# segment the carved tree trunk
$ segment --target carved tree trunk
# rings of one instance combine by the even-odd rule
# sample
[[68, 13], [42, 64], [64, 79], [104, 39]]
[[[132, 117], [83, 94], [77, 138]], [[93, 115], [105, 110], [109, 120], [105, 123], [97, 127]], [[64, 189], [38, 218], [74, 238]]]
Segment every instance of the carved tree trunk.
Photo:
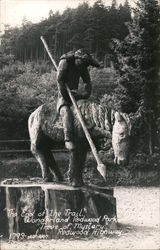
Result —
[[[8, 225], [8, 227], [4, 229], [3, 235], [10, 236], [11, 239], [16, 239], [16, 237], [23, 237], [26, 239], [32, 235], [36, 235], [37, 238], [40, 234], [50, 238], [60, 238], [80, 236], [99, 235], [100, 226], [103, 226], [103, 230], [116, 229], [116, 200], [113, 196], [113, 189], [111, 189], [94, 186], [79, 188], [74, 188], [70, 186], [62, 185], [43, 184], [38, 186], [38, 183], [37, 186], [33, 185], [22, 186], [11, 185], [0, 187], [0, 190], [6, 198], [1, 200], [5, 204], [1, 205], [0, 218], [0, 224], [4, 218]], [[7, 214], [3, 213], [6, 207]], [[11, 215], [11, 208], [13, 213]]]

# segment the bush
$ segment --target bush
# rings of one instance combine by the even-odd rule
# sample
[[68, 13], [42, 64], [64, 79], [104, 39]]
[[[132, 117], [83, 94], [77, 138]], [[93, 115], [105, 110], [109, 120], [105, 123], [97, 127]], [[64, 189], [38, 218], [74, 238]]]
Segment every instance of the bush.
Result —
[[[36, 63], [34, 68], [32, 63], [28, 63], [24, 65], [17, 62], [16, 65], [6, 66], [6, 72], [4, 66], [3, 71], [5, 76], [2, 82], [1, 79], [0, 92], [1, 97], [0, 100], [0, 130], [1, 138], [7, 139], [19, 138], [28, 136], [27, 121], [29, 116], [37, 107], [46, 102], [51, 101], [56, 101], [57, 97], [56, 71], [52, 71], [49, 73], [45, 73], [43, 74], [36, 72], [37, 68], [36, 67]], [[10, 79], [7, 82], [6, 79]]]
[[93, 68], [90, 70], [91, 80], [92, 78], [93, 90], [93, 95], [98, 98], [103, 96], [105, 94], [109, 94], [109, 95], [113, 94], [113, 92], [116, 86], [115, 81], [115, 73], [114, 69], [110, 68], [106, 68], [100, 69]]

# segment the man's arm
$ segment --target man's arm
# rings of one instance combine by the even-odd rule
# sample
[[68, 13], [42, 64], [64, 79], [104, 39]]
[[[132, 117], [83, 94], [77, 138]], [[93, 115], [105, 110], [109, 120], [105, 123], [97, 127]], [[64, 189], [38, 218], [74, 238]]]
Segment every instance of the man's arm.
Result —
[[85, 86], [84, 85], [85, 89], [85, 93], [83, 95], [83, 99], [86, 99], [90, 97], [92, 88], [90, 76], [87, 68], [84, 68], [81, 74], [81, 76]]

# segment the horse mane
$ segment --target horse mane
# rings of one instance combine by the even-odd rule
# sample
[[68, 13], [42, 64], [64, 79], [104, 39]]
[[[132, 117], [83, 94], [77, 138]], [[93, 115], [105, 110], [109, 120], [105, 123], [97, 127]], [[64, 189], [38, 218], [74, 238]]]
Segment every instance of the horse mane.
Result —
[[[112, 125], [111, 124], [111, 109], [106, 106], [101, 104], [97, 101], [88, 100], [84, 100], [82, 101], [78, 101], [78, 103], [77, 103], [83, 117], [87, 126], [90, 127], [97, 127], [104, 130], [111, 130]], [[77, 116], [75, 110], [74, 112], [75, 116]]]

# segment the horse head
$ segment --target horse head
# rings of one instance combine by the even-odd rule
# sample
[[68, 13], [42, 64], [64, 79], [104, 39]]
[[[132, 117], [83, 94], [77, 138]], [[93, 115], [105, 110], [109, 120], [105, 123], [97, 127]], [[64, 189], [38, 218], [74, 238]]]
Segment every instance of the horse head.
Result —
[[115, 112], [114, 115], [114, 121], [112, 133], [112, 145], [114, 152], [114, 163], [118, 165], [127, 165], [129, 161], [129, 140], [131, 129], [131, 125], [129, 117], [127, 114], [118, 112]]
[[94, 139], [95, 137], [95, 142], [98, 149], [99, 150], [107, 151], [111, 146], [112, 146], [114, 153], [114, 163], [118, 165], [127, 165], [129, 161], [129, 150], [130, 142], [131, 124], [130, 119], [128, 114], [124, 113], [118, 112], [95, 102], [83, 101], [81, 105], [79, 107], [83, 116], [85, 119], [86, 124], [93, 129], [90, 132]]

